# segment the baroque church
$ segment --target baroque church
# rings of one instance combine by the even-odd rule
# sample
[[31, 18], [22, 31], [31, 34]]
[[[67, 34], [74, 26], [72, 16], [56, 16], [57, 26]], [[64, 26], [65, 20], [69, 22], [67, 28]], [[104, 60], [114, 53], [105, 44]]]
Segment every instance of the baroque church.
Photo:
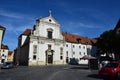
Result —
[[87, 64], [89, 62], [86, 60], [80, 60], [80, 58], [86, 55], [93, 56], [95, 56], [95, 53], [96, 49], [92, 47], [94, 47], [93, 43], [95, 43], [95, 39], [90, 39], [86, 37], [79, 36], [67, 33], [63, 33], [60, 29], [60, 25], [51, 14], [51, 11], [49, 15], [50, 16], [43, 18], [41, 18], [37, 19], [35, 25], [34, 24], [32, 31], [31, 29], [27, 29], [19, 36], [18, 41], [18, 45], [17, 52], [15, 55], [15, 63], [19, 65], [29, 65], [27, 66], [36, 65], [59, 65], [69, 63], [72, 58], [77, 59], [78, 59], [79, 63], [83, 64]]

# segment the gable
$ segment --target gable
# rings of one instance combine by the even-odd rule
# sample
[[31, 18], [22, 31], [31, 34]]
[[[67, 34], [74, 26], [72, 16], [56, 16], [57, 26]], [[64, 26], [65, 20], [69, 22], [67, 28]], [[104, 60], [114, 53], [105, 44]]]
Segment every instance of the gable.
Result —
[[41, 20], [39, 21], [41, 21], [53, 24], [60, 25], [52, 16], [48, 16], [50, 17], [41, 18]]

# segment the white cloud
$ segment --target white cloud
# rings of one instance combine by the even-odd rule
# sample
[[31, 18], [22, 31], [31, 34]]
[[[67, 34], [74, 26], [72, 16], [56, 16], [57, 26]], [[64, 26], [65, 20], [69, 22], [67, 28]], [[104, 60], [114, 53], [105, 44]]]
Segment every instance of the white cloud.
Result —
[[76, 22], [68, 22], [66, 26], [70, 27], [69, 28], [71, 27], [72, 29], [73, 27], [76, 28], [87, 28], [92, 29], [101, 28], [96, 24], [88, 23]]
[[31, 15], [27, 14], [20, 13], [8, 11], [4, 10], [0, 8], [0, 16], [2, 16], [10, 18], [21, 19], [34, 20], [35, 17]]
[[11, 13], [13, 12], [8, 12], [4, 10], [0, 10], [0, 15], [3, 16], [13, 18], [23, 18], [23, 17], [19, 15], [21, 14]]

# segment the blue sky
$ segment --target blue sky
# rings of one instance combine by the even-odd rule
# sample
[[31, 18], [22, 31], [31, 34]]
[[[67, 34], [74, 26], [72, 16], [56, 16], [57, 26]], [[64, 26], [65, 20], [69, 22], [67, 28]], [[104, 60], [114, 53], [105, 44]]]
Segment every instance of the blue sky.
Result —
[[120, 17], [120, 4], [119, 6], [120, 0], [0, 0], [0, 25], [6, 27], [6, 31], [4, 36], [3, 43], [6, 45], [8, 45], [10, 50], [14, 50], [17, 47], [18, 43], [18, 37], [24, 30], [28, 28], [33, 29], [33, 25], [35, 24], [35, 20], [40, 17], [47, 17], [49, 14], [49, 10], [53, 11], [52, 12], [52, 16], [61, 24], [61, 30], [64, 32], [66, 32], [79, 35], [88, 37], [93, 38], [97, 37], [105, 31], [111, 29], [113, 29], [117, 23], [117, 22]]

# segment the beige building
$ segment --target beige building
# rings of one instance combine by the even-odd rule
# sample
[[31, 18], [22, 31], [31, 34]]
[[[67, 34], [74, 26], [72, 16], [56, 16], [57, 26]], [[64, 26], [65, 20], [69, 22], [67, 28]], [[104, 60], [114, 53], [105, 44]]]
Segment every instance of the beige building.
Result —
[[8, 61], [13, 62], [14, 56], [14, 52], [13, 51], [9, 51], [8, 54], [7, 62]]

